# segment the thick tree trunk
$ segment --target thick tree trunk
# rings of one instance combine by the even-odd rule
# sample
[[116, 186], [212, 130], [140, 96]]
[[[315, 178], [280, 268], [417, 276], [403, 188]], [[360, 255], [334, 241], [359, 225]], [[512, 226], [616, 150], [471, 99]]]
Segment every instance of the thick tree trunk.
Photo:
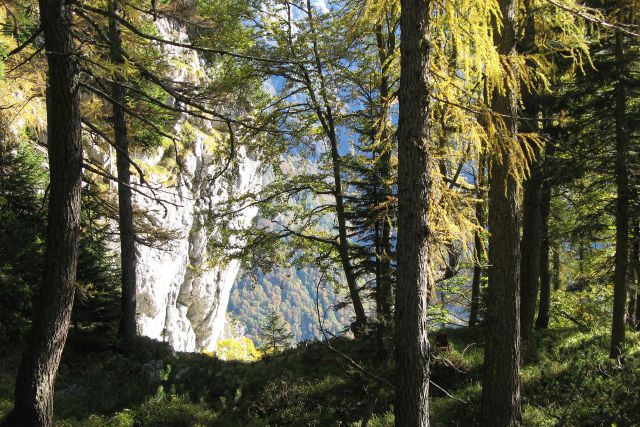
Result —
[[78, 84], [78, 69], [71, 32], [72, 21], [71, 6], [59, 0], [40, 0], [40, 11], [49, 68], [46, 99], [47, 109], [47, 138], [50, 181], [47, 235], [43, 279], [34, 311], [35, 315], [29, 340], [17, 376], [15, 394], [15, 406], [8, 419], [8, 425], [19, 427], [47, 427], [53, 424], [53, 392], [55, 379], [68, 331], [74, 297], [80, 227], [82, 152]]
[[397, 254], [397, 273], [395, 319], [396, 383], [394, 412], [396, 427], [422, 427], [430, 425], [428, 407], [430, 346], [427, 336], [427, 310], [432, 279], [430, 275], [428, 241], [430, 231], [428, 217], [432, 186], [432, 177], [430, 173], [429, 138], [429, 122], [431, 81], [429, 73], [430, 53], [430, 1], [414, 0], [401, 0], [401, 71], [399, 95], [398, 160], [398, 188], [399, 192]]
[[[612, 327], [610, 353], [610, 358], [616, 358], [622, 354], [625, 335], [626, 286], [628, 262], [629, 202], [629, 191], [627, 161], [628, 137], [626, 121], [626, 87], [620, 78], [615, 87], [616, 156], [615, 169], [617, 194], [615, 223], [616, 229], [614, 284]], [[616, 61], [618, 73], [622, 74], [625, 60], [624, 42], [622, 34], [619, 30], [616, 34]]]
[[[120, 338], [127, 342], [131, 341], [137, 336], [136, 315], [136, 266], [137, 262], [135, 246], [135, 236], [133, 216], [130, 166], [129, 161], [129, 143], [124, 106], [126, 101], [125, 97], [124, 78], [120, 72], [116, 71], [111, 95], [114, 101], [112, 118], [115, 143], [117, 150], [116, 158], [118, 178], [119, 223], [121, 254], [121, 282], [122, 286], [121, 305], [121, 316], [119, 328]], [[121, 67], [124, 63], [124, 58], [122, 50], [122, 42], [118, 22], [116, 18], [111, 16], [109, 24], [109, 34], [111, 54], [111, 62], [117, 67]], [[118, 0], [112, 0], [111, 5], [111, 13], [118, 14]]]
[[539, 260], [540, 264], [540, 293], [538, 309], [538, 313], [535, 325], [537, 329], [548, 329], [551, 292], [551, 284], [550, 261], [549, 254], [550, 250], [549, 233], [549, 225], [551, 194], [551, 184], [548, 178], [549, 170], [548, 162], [549, 158], [553, 156], [555, 149], [555, 144], [551, 141], [547, 143], [544, 162], [542, 170], [543, 176], [542, 190], [540, 210], [541, 212], [541, 237], [540, 256]]
[[[504, 118], [505, 128], [497, 137], [511, 139], [503, 142], [506, 148], [499, 153], [494, 153], [490, 160], [489, 215], [489, 280], [487, 295], [486, 334], [481, 416], [481, 425], [494, 427], [509, 426], [521, 422], [521, 412], [519, 368], [520, 356], [520, 249], [519, 186], [512, 169], [514, 161], [509, 146], [515, 143], [517, 103], [514, 94], [507, 91], [506, 95], [495, 91], [493, 98], [493, 110]], [[515, 55], [517, 0], [500, 0], [503, 25], [495, 24], [495, 41], [501, 55]]]

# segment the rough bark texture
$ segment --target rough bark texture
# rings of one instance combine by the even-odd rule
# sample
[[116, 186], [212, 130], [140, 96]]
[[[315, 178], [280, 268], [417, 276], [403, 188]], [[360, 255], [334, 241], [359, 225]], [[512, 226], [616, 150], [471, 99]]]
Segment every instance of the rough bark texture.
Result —
[[[520, 297], [519, 293], [520, 275], [520, 252], [519, 185], [511, 170], [514, 160], [509, 147], [516, 141], [504, 141], [505, 148], [499, 155], [495, 152], [490, 160], [489, 215], [489, 282], [487, 292], [486, 335], [481, 411], [481, 425], [495, 427], [507, 426], [519, 423], [521, 418], [519, 366], [520, 356]], [[495, 41], [500, 53], [505, 56], [515, 54], [517, 0], [500, 0], [503, 25], [496, 24]], [[516, 131], [516, 114], [517, 106], [514, 94], [508, 92], [503, 95], [496, 91], [493, 97], [493, 110], [504, 117], [506, 134], [496, 136], [513, 139]]]
[[[134, 339], [137, 334], [136, 317], [136, 270], [137, 258], [135, 246], [135, 235], [133, 217], [131, 178], [129, 159], [129, 144], [127, 126], [124, 108], [125, 98], [124, 78], [121, 73], [116, 72], [112, 89], [112, 97], [114, 101], [112, 118], [115, 144], [117, 148], [116, 158], [118, 181], [119, 223], [121, 255], [121, 282], [122, 286], [121, 305], [121, 316], [119, 328], [119, 333], [122, 340], [129, 342]], [[109, 34], [111, 54], [111, 61], [116, 67], [124, 65], [121, 36], [117, 19], [111, 17], [109, 24]], [[112, 0], [111, 5], [111, 13], [118, 14], [118, 0]]]
[[74, 296], [80, 226], [80, 209], [82, 154], [78, 84], [78, 71], [71, 34], [71, 9], [69, 3], [59, 0], [40, 0], [41, 25], [43, 29], [48, 62], [47, 111], [47, 136], [50, 182], [47, 236], [43, 278], [35, 308], [32, 329], [16, 380], [15, 406], [8, 420], [8, 425], [19, 427], [51, 426], [53, 421], [53, 396], [54, 382], [68, 331]]
[[401, 71], [399, 97], [398, 158], [398, 188], [399, 192], [397, 258], [396, 306], [395, 310], [396, 391], [394, 410], [396, 426], [406, 427], [429, 426], [428, 407], [430, 347], [427, 335], [427, 309], [431, 284], [431, 277], [428, 264], [428, 239], [429, 233], [428, 214], [432, 184], [430, 169], [429, 143], [430, 79], [429, 72], [430, 52], [430, 1], [412, 0], [401, 0]]
[[[626, 287], [628, 263], [629, 205], [629, 189], [627, 163], [628, 135], [626, 121], [626, 90], [624, 82], [620, 80], [616, 84], [615, 91], [616, 153], [615, 168], [617, 195], [615, 224], [616, 228], [615, 261], [612, 328], [610, 352], [610, 357], [615, 358], [622, 354], [625, 335]], [[620, 75], [624, 67], [625, 56], [623, 36], [619, 30], [616, 35], [616, 62]]]
[[543, 178], [540, 210], [541, 212], [541, 237], [540, 256], [539, 260], [540, 266], [540, 292], [538, 309], [538, 313], [535, 325], [536, 329], [547, 329], [549, 322], [549, 316], [551, 292], [551, 283], [550, 260], [549, 254], [550, 250], [549, 231], [549, 225], [551, 194], [551, 184], [548, 178], [549, 170], [548, 162], [549, 158], [553, 156], [555, 149], [553, 142], [547, 142], [545, 157], [542, 170]]

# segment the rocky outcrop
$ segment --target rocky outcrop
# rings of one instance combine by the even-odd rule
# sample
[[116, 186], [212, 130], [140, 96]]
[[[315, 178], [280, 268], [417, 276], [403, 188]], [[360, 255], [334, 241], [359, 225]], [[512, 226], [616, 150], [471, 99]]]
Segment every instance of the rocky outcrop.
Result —
[[[211, 179], [218, 169], [211, 162], [211, 157], [201, 139], [197, 138], [193, 145], [193, 152], [186, 157], [175, 188], [161, 197], [170, 202], [163, 207], [153, 206], [157, 203], [145, 197], [137, 197], [136, 205], [146, 211], [146, 215], [155, 226], [170, 231], [176, 235], [162, 247], [138, 245], [137, 320], [140, 334], [167, 342], [175, 349], [181, 351], [213, 351], [225, 327], [227, 306], [231, 289], [239, 270], [239, 264], [236, 259], [223, 265], [210, 265], [208, 242], [218, 235], [220, 225], [211, 225], [208, 220], [211, 211], [225, 202], [230, 195], [256, 190], [260, 184], [259, 164], [243, 154], [238, 160], [239, 168], [236, 180], [222, 184]], [[233, 228], [240, 228], [249, 226], [257, 210], [249, 208], [243, 211], [234, 221]]]
[[[215, 152], [215, 145], [210, 142], [221, 137], [211, 124], [199, 122], [195, 125], [189, 124], [187, 147], [180, 155], [180, 168], [171, 179], [176, 183], [169, 188], [164, 188], [159, 197], [167, 201], [161, 205], [147, 196], [136, 195], [134, 203], [154, 227], [172, 233], [172, 238], [160, 245], [138, 245], [137, 321], [140, 334], [169, 343], [177, 351], [213, 351], [225, 328], [227, 306], [231, 289], [239, 270], [239, 262], [234, 260], [222, 265], [212, 265], [207, 243], [219, 236], [221, 227], [243, 228], [249, 226], [257, 212], [256, 208], [246, 209], [234, 218], [232, 224], [211, 224], [210, 213], [223, 206], [230, 196], [257, 191], [261, 181], [259, 164], [248, 156], [241, 146], [238, 150], [234, 169], [230, 174], [214, 179], [220, 170], [224, 161]], [[186, 64], [175, 69], [173, 80], [197, 83], [208, 78], [206, 66], [196, 52], [171, 46], [164, 46], [169, 62]], [[189, 37], [180, 26], [165, 20], [156, 22], [161, 37], [187, 43]], [[160, 147], [157, 152], [143, 156], [142, 160], [151, 170], [166, 157], [166, 152]], [[183, 128], [187, 127], [188, 119], [184, 118], [176, 125], [175, 132], [184, 136]], [[148, 181], [159, 183], [164, 178], [149, 176]]]

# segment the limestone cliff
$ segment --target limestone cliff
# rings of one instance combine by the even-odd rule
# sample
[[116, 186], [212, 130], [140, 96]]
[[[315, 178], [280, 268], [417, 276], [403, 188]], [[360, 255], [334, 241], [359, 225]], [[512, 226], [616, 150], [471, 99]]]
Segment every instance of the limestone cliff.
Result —
[[[140, 195], [135, 196], [134, 204], [154, 226], [173, 233], [172, 239], [161, 247], [138, 245], [137, 320], [140, 334], [170, 343], [173, 348], [180, 351], [213, 351], [225, 327], [227, 306], [231, 289], [239, 269], [239, 261], [232, 261], [224, 265], [211, 265], [207, 242], [218, 235], [220, 225], [209, 225], [208, 215], [226, 201], [229, 196], [258, 190], [261, 179], [259, 164], [250, 158], [242, 148], [238, 149], [236, 167], [232, 177], [226, 176], [213, 179], [220, 170], [222, 161], [210, 142], [218, 133], [211, 124], [199, 123], [195, 126], [189, 125], [190, 141], [186, 141], [187, 148], [181, 155], [181, 164], [176, 175], [171, 177], [175, 184], [163, 190], [161, 198], [169, 202], [159, 206], [157, 202]], [[186, 64], [175, 68], [172, 80], [196, 83], [209, 77], [207, 66], [196, 52], [171, 46], [164, 46], [168, 62]], [[156, 23], [161, 37], [187, 43], [189, 37], [180, 26], [167, 20], [160, 20]], [[249, 226], [258, 209], [245, 209], [235, 220], [234, 229]], [[141, 159], [150, 170], [167, 154], [160, 148], [156, 153], [148, 154]], [[175, 132], [184, 136], [183, 128], [187, 126], [188, 118], [184, 118], [176, 125]], [[152, 176], [147, 177], [153, 186], [167, 177]]]
[[[139, 331], [142, 335], [169, 342], [174, 349], [182, 351], [213, 350], [225, 326], [227, 306], [231, 289], [239, 269], [238, 261], [232, 261], [224, 265], [208, 266], [207, 240], [216, 238], [216, 228], [207, 224], [207, 213], [234, 192], [254, 191], [260, 183], [259, 164], [244, 155], [239, 160], [240, 168], [237, 181], [230, 186], [213, 183], [210, 178], [218, 169], [209, 163], [210, 157], [201, 139], [194, 142], [193, 152], [186, 156], [183, 169], [178, 178], [176, 188], [162, 197], [179, 206], [165, 205], [166, 209], [153, 206], [155, 202], [142, 197], [136, 197], [139, 208], [147, 208], [148, 215], [155, 226], [175, 232], [172, 240], [163, 247], [138, 245], [138, 281], [137, 292], [138, 304], [137, 315]], [[256, 209], [247, 209], [236, 220], [235, 227], [248, 226], [256, 213]]]

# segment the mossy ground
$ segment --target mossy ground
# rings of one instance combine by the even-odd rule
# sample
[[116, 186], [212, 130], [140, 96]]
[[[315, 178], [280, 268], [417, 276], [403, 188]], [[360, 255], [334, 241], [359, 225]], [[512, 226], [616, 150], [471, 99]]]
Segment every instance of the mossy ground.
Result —
[[[208, 355], [172, 353], [165, 345], [142, 339], [128, 353], [91, 333], [72, 335], [65, 352], [56, 386], [55, 410], [58, 426], [308, 426], [360, 425], [365, 417], [369, 426], [387, 426], [393, 423], [391, 390], [357, 369], [321, 343], [307, 343], [278, 354], [269, 355], [254, 363], [222, 361]], [[640, 424], [640, 336], [633, 332], [629, 344], [630, 348], [621, 364], [607, 358], [608, 339], [605, 331], [581, 331], [574, 329], [557, 329], [539, 333], [524, 352], [522, 369], [524, 425], [537, 426], [631, 426]], [[431, 412], [434, 426], [473, 426], [478, 418], [482, 356], [481, 329], [448, 330], [452, 349], [434, 355]], [[331, 344], [358, 362], [365, 370], [387, 378], [393, 378], [391, 364], [379, 366], [373, 342], [337, 340]], [[17, 350], [6, 354], [0, 361], [0, 416], [12, 407], [13, 383], [19, 355]], [[454, 397], [448, 397], [438, 386]]]

